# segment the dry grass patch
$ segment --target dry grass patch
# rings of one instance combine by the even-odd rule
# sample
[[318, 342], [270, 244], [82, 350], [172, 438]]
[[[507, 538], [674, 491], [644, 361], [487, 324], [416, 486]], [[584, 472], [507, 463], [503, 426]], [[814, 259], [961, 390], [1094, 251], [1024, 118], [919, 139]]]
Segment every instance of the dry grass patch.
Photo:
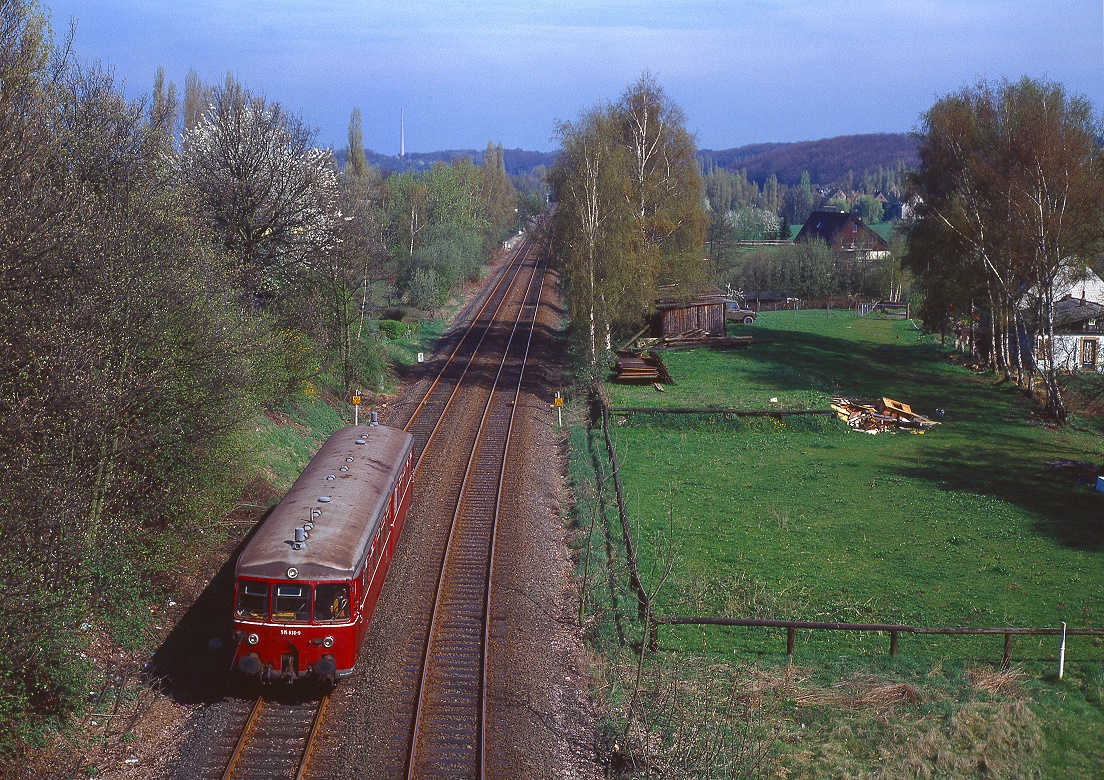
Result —
[[1015, 667], [999, 670], [984, 666], [970, 669], [965, 672], [966, 679], [975, 690], [992, 694], [1013, 695], [1017, 694], [1021, 680], [1026, 676], [1023, 671]]
[[1017, 670], [971, 669], [955, 677], [866, 673], [856, 673], [830, 682], [814, 669], [798, 666], [725, 663], [684, 654], [671, 654], [660, 658], [648, 669], [642, 694], [626, 738], [624, 727], [635, 666], [627, 662], [614, 667], [607, 691], [614, 693], [607, 702], [613, 715], [607, 726], [611, 745], [617, 744], [613, 763], [623, 777], [760, 778], [976, 778], [980, 777], [1025, 778], [1038, 776], [1034, 760], [1042, 745], [1042, 733], [1018, 682], [1024, 674]]

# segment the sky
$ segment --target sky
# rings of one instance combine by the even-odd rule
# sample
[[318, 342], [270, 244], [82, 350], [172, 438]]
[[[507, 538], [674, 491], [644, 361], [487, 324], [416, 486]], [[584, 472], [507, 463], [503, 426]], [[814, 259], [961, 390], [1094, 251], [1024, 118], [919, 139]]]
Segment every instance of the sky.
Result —
[[206, 82], [219, 82], [229, 71], [252, 90], [282, 103], [316, 127], [321, 144], [344, 147], [352, 108], [362, 110], [365, 147], [384, 154], [399, 153], [401, 112], [405, 117], [406, 150], [484, 149], [488, 141], [538, 152], [556, 149], [555, 127], [603, 101], [615, 99], [647, 70], [683, 110], [701, 148], [726, 149], [758, 142], [811, 140], [858, 133], [910, 131], [937, 98], [983, 78], [1048, 77], [1089, 98], [1099, 112], [1104, 110], [1104, 0], [609, 0], [190, 0], [186, 4], [147, 0], [42, 0], [59, 39], [75, 19], [75, 52], [83, 60], [97, 59], [111, 68], [133, 98], [150, 90], [158, 65], [181, 91], [190, 67]]

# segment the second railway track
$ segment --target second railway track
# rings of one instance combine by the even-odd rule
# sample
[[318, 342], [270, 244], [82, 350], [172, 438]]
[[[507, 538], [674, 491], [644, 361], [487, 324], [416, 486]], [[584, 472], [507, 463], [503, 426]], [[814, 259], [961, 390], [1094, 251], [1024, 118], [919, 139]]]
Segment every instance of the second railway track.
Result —
[[543, 287], [542, 268], [534, 267], [481, 415], [453, 514], [434, 603], [431, 630], [424, 661], [408, 767], [408, 777], [484, 777], [487, 764], [486, 717], [486, 666], [490, 652], [488, 622], [493, 581], [493, 556], [496, 527], [503, 506], [502, 485], [507, 463], [509, 437]]

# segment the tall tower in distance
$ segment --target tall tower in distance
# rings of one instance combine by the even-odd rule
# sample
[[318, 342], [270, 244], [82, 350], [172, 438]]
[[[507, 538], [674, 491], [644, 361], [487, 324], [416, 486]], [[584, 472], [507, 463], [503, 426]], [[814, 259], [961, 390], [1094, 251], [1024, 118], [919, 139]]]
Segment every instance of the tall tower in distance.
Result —
[[400, 109], [400, 157], [405, 157], [405, 120], [404, 109]]

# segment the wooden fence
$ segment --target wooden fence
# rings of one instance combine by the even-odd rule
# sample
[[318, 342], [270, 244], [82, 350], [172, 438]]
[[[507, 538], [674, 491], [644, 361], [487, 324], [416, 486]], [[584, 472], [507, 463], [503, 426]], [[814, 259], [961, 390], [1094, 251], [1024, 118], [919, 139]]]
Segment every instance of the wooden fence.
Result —
[[[750, 627], [768, 627], [787, 628], [787, 654], [792, 660], [797, 630], [881, 632], [890, 633], [890, 654], [895, 657], [898, 653], [898, 636], [903, 633], [919, 635], [1004, 635], [1002, 668], [1007, 668], [1011, 660], [1012, 638], [1017, 635], [1061, 635], [1064, 629], [1051, 627], [919, 627], [900, 624], [870, 624], [788, 621], [783, 620], [669, 616], [657, 618], [660, 625], [704, 625]], [[1065, 628], [1065, 635], [1104, 636], [1104, 628]]]
[[659, 407], [610, 407], [608, 412], [618, 414], [640, 414], [711, 415], [743, 417], [773, 417], [780, 418], [788, 416], [833, 416], [837, 414], [832, 410], [798, 410], [776, 409], [737, 409], [703, 408]]

